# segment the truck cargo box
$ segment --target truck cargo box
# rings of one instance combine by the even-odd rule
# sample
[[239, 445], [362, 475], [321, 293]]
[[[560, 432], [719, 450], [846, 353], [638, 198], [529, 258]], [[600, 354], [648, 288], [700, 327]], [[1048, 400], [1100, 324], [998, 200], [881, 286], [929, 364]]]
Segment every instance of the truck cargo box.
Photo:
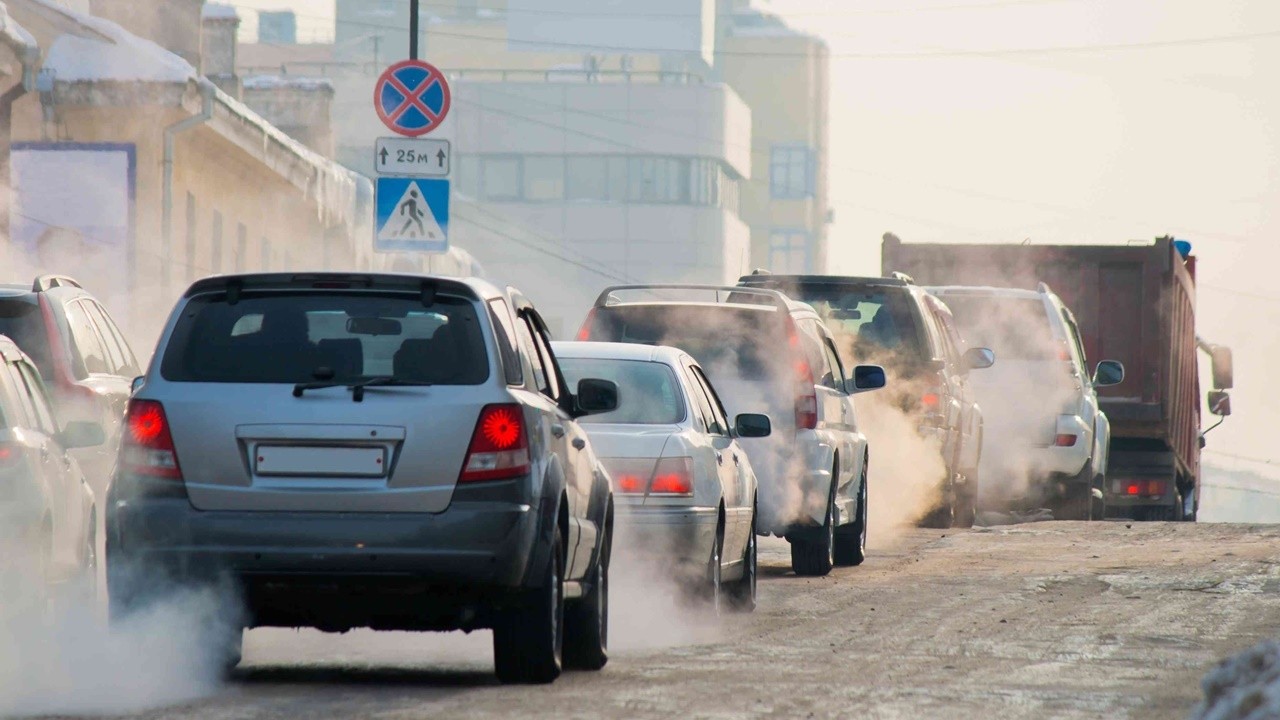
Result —
[[1088, 359], [1093, 366], [1102, 359], [1120, 360], [1127, 370], [1124, 383], [1099, 390], [1102, 407], [1112, 423], [1113, 449], [1171, 450], [1185, 479], [1194, 481], [1199, 475], [1200, 406], [1194, 314], [1194, 257], [1183, 258], [1168, 237], [1151, 243], [1116, 246], [904, 243], [889, 234], [882, 247], [882, 272], [903, 272], [922, 285], [968, 285], [1034, 289], [1043, 281], [1073, 310], [1082, 333]]

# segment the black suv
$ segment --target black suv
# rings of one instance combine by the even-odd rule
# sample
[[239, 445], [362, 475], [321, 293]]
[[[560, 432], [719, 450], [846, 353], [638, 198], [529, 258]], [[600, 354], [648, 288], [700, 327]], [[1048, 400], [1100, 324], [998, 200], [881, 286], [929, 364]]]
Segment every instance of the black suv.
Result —
[[105, 444], [73, 452], [96, 494], [100, 496], [105, 492], [133, 378], [140, 374], [137, 359], [123, 335], [99, 301], [76, 281], [64, 276], [47, 275], [37, 278], [31, 285], [0, 284], [0, 335], [7, 335], [33, 361], [49, 388], [58, 417], [64, 420], [96, 423], [104, 429], [107, 439]]
[[776, 289], [815, 308], [837, 339], [838, 351], [846, 365], [881, 364], [889, 375], [893, 402], [917, 420], [921, 435], [938, 440], [947, 476], [940, 479], [939, 499], [919, 522], [929, 527], [969, 526], [974, 520], [977, 497], [977, 479], [982, 439], [982, 414], [966, 384], [969, 371], [992, 366], [995, 355], [986, 348], [966, 349], [947, 306], [904, 275], [874, 278], [806, 275], [776, 275], [760, 271], [739, 279], [740, 286]]

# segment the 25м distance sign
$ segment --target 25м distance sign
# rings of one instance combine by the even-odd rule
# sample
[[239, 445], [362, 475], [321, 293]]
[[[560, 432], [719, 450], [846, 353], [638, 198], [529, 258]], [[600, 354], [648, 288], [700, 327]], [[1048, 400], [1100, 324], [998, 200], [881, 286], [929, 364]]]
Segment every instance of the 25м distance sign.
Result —
[[375, 84], [373, 100], [376, 112], [384, 124], [394, 132], [407, 137], [418, 137], [431, 132], [439, 127], [448, 113], [451, 105], [451, 96], [447, 81], [439, 69], [425, 61], [410, 59], [393, 64], [382, 73]]

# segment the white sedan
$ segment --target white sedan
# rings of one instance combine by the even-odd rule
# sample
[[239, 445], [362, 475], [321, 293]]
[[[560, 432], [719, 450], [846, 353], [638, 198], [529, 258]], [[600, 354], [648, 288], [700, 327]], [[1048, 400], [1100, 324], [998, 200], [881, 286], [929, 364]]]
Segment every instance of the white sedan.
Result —
[[580, 377], [604, 378], [618, 384], [618, 409], [580, 419], [599, 458], [612, 477], [620, 529], [629, 530], [635, 547], [674, 562], [680, 578], [704, 590], [718, 611], [722, 602], [734, 610], [751, 611], [755, 608], [757, 574], [756, 505], [757, 483], [747, 455], [738, 442], [738, 437], [766, 437], [772, 430], [767, 415], [743, 414], [730, 421], [713, 387], [692, 357], [678, 348], [616, 343], [553, 342], [553, 350], [572, 388]]

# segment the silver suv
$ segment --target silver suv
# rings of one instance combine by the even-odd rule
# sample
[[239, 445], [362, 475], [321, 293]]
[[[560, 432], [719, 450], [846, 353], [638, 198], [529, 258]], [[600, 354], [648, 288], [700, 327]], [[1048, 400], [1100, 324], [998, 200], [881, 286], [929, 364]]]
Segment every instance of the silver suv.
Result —
[[771, 436], [742, 440], [759, 482], [758, 532], [786, 538], [790, 543], [793, 570], [800, 575], [826, 575], [834, 565], [860, 565], [866, 557], [868, 441], [858, 427], [851, 394], [885, 386], [883, 368], [868, 364], [846, 369], [835, 348], [833, 337], [811, 306], [790, 299], [777, 290], [689, 285], [639, 285], [611, 287], [602, 292], [577, 336], [583, 340], [675, 346], [690, 354], [705, 369], [732, 417], [745, 413], [766, 412], [773, 423]]
[[246, 611], [217, 636], [219, 660], [237, 663], [243, 626], [309, 626], [332, 632], [358, 627], [391, 630], [493, 629], [496, 673], [507, 682], [551, 682], [565, 665], [597, 670], [606, 663], [608, 572], [614, 506], [609, 479], [574, 418], [617, 408], [617, 387], [611, 382], [583, 378], [571, 392], [551, 350], [544, 322], [524, 296], [477, 280], [395, 275], [262, 274], [209, 278], [195, 283], [181, 298], [162, 335], [154, 361], [128, 405], [127, 428], [108, 502], [107, 571], [112, 618], [119, 618], [173, 589], [232, 581]]

